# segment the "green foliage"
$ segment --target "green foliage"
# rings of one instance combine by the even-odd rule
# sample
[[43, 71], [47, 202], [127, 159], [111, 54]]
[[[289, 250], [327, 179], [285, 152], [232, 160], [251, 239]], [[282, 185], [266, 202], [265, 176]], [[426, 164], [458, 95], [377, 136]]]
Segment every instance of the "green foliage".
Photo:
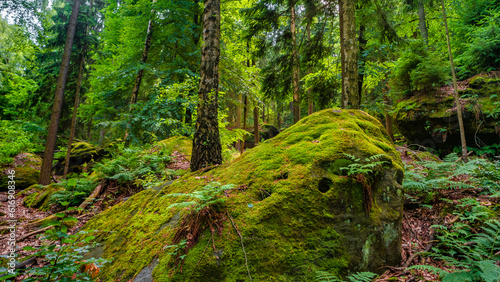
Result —
[[382, 154], [378, 154], [365, 159], [366, 164], [361, 164], [359, 159], [352, 155], [343, 153], [343, 155], [353, 162], [353, 163], [345, 167], [340, 168], [340, 170], [345, 170], [348, 176], [364, 175], [366, 176], [371, 175], [375, 176], [377, 174], [384, 164], [389, 163], [388, 161], [375, 161], [382, 158], [389, 159], [388, 155]]
[[143, 179], [147, 176], [153, 174], [157, 176], [153, 181], [158, 183], [162, 181], [162, 177], [160, 173], [165, 167], [165, 165], [171, 161], [171, 153], [169, 148], [156, 148], [157, 152], [153, 149], [134, 147], [126, 148], [125, 149], [121, 143], [111, 159], [103, 159], [102, 161], [94, 165], [94, 170], [104, 178], [116, 180], [118, 184], [128, 186], [142, 182], [138, 181], [138, 179]]
[[473, 186], [462, 182], [453, 181], [453, 177], [460, 175], [473, 175], [480, 165], [485, 163], [485, 161], [481, 159], [473, 160], [467, 163], [457, 162], [458, 156], [455, 152], [445, 157], [442, 162], [428, 161], [416, 162], [417, 167], [409, 166], [405, 166], [405, 178], [403, 182], [403, 187], [410, 191], [416, 191], [425, 192], [430, 190], [458, 188], [469, 188]]
[[[94, 258], [83, 260], [83, 255], [96, 245], [93, 241], [96, 237], [90, 236], [85, 232], [81, 232], [77, 234], [68, 234], [68, 230], [65, 224], [69, 222], [74, 222], [78, 221], [76, 218], [69, 216], [64, 211], [55, 215], [60, 219], [49, 223], [49, 226], [55, 227], [46, 231], [42, 237], [44, 240], [41, 246], [36, 249], [30, 246], [23, 248], [27, 251], [36, 251], [34, 256], [43, 258], [48, 262], [41, 267], [39, 267], [17, 272], [15, 276], [24, 275], [29, 275], [22, 280], [27, 282], [44, 281], [94, 281], [94, 271], [88, 271], [90, 265], [94, 269], [98, 269], [109, 261], [101, 258], [97, 259]], [[70, 202], [64, 202], [60, 204], [67, 207]], [[68, 208], [68, 212], [77, 208]], [[2, 279], [7, 279], [10, 277], [2, 277]], [[83, 235], [86, 238], [82, 239]]]
[[315, 281], [320, 282], [341, 282], [345, 281], [354, 282], [368, 282], [373, 281], [376, 277], [377, 279], [378, 275], [374, 273], [370, 272], [361, 272], [353, 274], [346, 276], [347, 280], [343, 280], [336, 276], [328, 272], [324, 271], [316, 271], [316, 276]]
[[200, 190], [185, 194], [186, 193], [176, 193], [165, 195], [168, 197], [186, 197], [192, 199], [191, 201], [186, 201], [184, 202], [171, 204], [168, 208], [183, 208], [193, 206], [195, 211], [198, 212], [203, 209], [210, 206], [213, 207], [220, 207], [224, 204], [226, 199], [221, 197], [222, 193], [227, 190], [234, 189], [236, 186], [232, 184], [221, 185], [220, 183], [216, 182], [210, 182]]
[[442, 56], [438, 53], [432, 52], [427, 49], [421, 40], [410, 43], [400, 56], [395, 65], [392, 76], [391, 85], [394, 90], [402, 92], [416, 90], [428, 90], [441, 85], [447, 80], [447, 66]]
[[42, 147], [35, 142], [37, 136], [30, 132], [30, 124], [24, 124], [20, 121], [0, 120], [0, 130], [3, 134], [0, 134], [0, 165], [6, 165], [11, 163], [14, 156], [20, 153], [27, 152], [34, 152], [42, 149]]
[[73, 178], [61, 181], [61, 185], [66, 189], [58, 191], [51, 195], [50, 202], [52, 204], [58, 204], [62, 202], [69, 202], [71, 206], [76, 206], [83, 202], [92, 192], [96, 186], [96, 182], [91, 179], [85, 177], [88, 176], [84, 173], [81, 178]]

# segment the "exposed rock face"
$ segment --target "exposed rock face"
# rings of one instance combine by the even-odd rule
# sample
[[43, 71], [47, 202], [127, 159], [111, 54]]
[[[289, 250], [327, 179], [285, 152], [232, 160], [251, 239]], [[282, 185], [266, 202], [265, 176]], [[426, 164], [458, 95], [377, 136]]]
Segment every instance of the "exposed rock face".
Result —
[[14, 158], [13, 166], [0, 173], [0, 191], [7, 191], [8, 187], [8, 180], [6, 170], [11, 170], [12, 168], [15, 172], [15, 186], [16, 190], [21, 190], [26, 188], [32, 185], [37, 183], [40, 175], [41, 158], [33, 154], [27, 153], [23, 153], [18, 155]]
[[[452, 94], [425, 93], [399, 102], [396, 107], [396, 114], [395, 119], [397, 127], [410, 144], [417, 144], [435, 149], [441, 149], [446, 153], [456, 146], [460, 146], [460, 135], [455, 101]], [[478, 76], [470, 80], [469, 86], [460, 91], [463, 116], [467, 147], [480, 147], [500, 142], [500, 79]]]
[[[87, 223], [84, 230], [99, 230], [97, 237], [104, 247], [103, 258], [113, 258], [113, 262], [101, 270], [102, 281], [128, 280], [148, 272], [154, 281], [248, 281], [248, 269], [254, 281], [315, 281], [315, 271], [321, 270], [340, 275], [365, 270], [380, 272], [383, 266], [399, 264], [401, 259], [401, 228], [404, 197], [402, 187], [403, 169], [399, 153], [395, 150], [383, 127], [376, 119], [361, 111], [329, 109], [310, 115], [272, 139], [246, 152], [236, 160], [208, 171], [191, 173], [175, 181], [158, 192], [153, 189], [144, 191], [102, 213]], [[228, 190], [220, 195], [222, 202], [216, 210], [222, 220], [222, 228], [204, 231], [193, 247], [187, 251], [181, 247], [171, 246], [174, 235], [193, 209], [168, 208], [172, 203], [193, 200], [186, 197], [165, 196], [174, 193], [193, 193], [213, 181], [237, 185], [238, 189]], [[347, 177], [342, 169], [353, 162], [346, 154], [359, 158], [361, 164], [366, 164], [365, 158], [381, 154], [385, 164], [364, 177], [373, 181], [368, 190], [370, 207], [367, 211], [364, 187], [352, 177]], [[187, 254], [177, 265], [175, 253]]]

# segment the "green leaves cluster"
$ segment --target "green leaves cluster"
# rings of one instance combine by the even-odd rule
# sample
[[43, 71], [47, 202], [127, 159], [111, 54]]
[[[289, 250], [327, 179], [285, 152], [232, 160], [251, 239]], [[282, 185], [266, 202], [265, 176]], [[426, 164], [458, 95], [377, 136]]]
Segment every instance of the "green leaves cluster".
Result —
[[222, 185], [218, 182], [210, 182], [200, 190], [189, 193], [175, 193], [166, 195], [166, 197], [186, 197], [191, 200], [178, 203], [171, 204], [168, 208], [184, 208], [192, 206], [195, 212], [198, 212], [204, 208], [209, 207], [216, 208], [216, 210], [220, 210], [220, 208], [225, 202], [225, 198], [221, 197], [221, 195], [224, 191], [236, 188], [235, 184], [230, 184]]

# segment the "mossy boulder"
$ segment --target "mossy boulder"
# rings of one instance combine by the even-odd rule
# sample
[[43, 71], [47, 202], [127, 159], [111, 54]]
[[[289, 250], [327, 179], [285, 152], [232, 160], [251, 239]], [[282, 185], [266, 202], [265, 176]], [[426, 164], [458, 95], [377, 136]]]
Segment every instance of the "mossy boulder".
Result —
[[[460, 146], [460, 134], [457, 115], [457, 107], [451, 90], [446, 93], [427, 92], [399, 101], [396, 106], [395, 123], [400, 133], [411, 143], [442, 150], [444, 154], [448, 153], [456, 146]], [[463, 119], [467, 145], [473, 147], [492, 145], [500, 142], [500, 79], [479, 76], [470, 80], [469, 85], [458, 93], [461, 97]]]
[[[83, 230], [98, 230], [96, 239], [103, 247], [95, 252], [112, 261], [101, 270], [101, 281], [129, 280], [137, 276], [144, 269], [154, 267], [150, 277], [155, 281], [249, 281], [247, 267], [254, 281], [315, 281], [315, 271], [323, 270], [338, 275], [367, 270], [381, 273], [384, 266], [400, 264], [401, 258], [401, 229], [404, 197], [402, 187], [403, 170], [400, 155], [388, 137], [383, 126], [374, 118], [362, 111], [329, 109], [310, 115], [277, 136], [248, 151], [233, 161], [208, 171], [189, 173], [161, 190], [150, 189], [139, 193], [93, 218], [84, 226]], [[172, 245], [173, 238], [191, 209], [167, 208], [173, 203], [189, 199], [167, 196], [173, 193], [191, 193], [214, 181], [224, 184], [234, 184], [239, 188], [227, 191], [222, 196], [224, 202], [218, 211], [223, 223], [218, 230], [205, 230], [184, 258], [177, 265], [174, 253], [182, 251]], [[379, 168], [375, 183], [370, 188], [371, 201], [370, 210], [366, 211], [362, 185], [340, 169], [352, 163], [345, 153], [361, 159], [382, 154], [385, 165]]]
[[[86, 142], [77, 142], [72, 144], [71, 152], [70, 155], [68, 173], [80, 173], [89, 168], [90, 167], [84, 168], [85, 164], [90, 166], [102, 158], [108, 155], [107, 151], [103, 149]], [[65, 156], [57, 160], [59, 161], [54, 165], [54, 173], [57, 175], [63, 175], [65, 163]]]
[[26, 189], [23, 193], [27, 195], [24, 200], [23, 204], [25, 207], [34, 208], [38, 209], [42, 211], [46, 211], [50, 209], [51, 205], [50, 198], [52, 195], [58, 191], [64, 190], [63, 186], [56, 184], [52, 184], [45, 186], [35, 184]]
[[17, 155], [14, 159], [13, 166], [6, 169], [0, 174], [0, 191], [8, 191], [8, 178], [7, 171], [11, 170], [15, 170], [15, 186], [16, 190], [21, 190], [26, 188], [32, 185], [37, 183], [40, 175], [41, 158], [33, 154], [29, 153], [24, 153]]

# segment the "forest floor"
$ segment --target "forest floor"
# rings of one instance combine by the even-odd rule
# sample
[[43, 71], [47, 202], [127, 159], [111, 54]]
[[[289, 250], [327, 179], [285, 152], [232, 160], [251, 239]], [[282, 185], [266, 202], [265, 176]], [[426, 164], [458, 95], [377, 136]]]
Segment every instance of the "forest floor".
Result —
[[[432, 205], [424, 206], [417, 203], [422, 199], [407, 194], [407, 199], [404, 206], [404, 212], [402, 226], [402, 263], [398, 266], [387, 266], [385, 272], [375, 281], [439, 281], [439, 276], [430, 272], [412, 269], [408, 270], [408, 266], [423, 264], [444, 268], [443, 262], [427, 257], [421, 256], [420, 253], [429, 251], [435, 242], [434, 231], [431, 226], [436, 224], [447, 225], [457, 221], [458, 217], [448, 212], [453, 210], [448, 205], [454, 205], [458, 199], [466, 197], [474, 197], [486, 205], [498, 204], [498, 197], [496, 203], [491, 203], [492, 199], [482, 195], [472, 189], [461, 189], [440, 191], [434, 198]], [[27, 246], [38, 247], [43, 243], [39, 235], [34, 234], [30, 236], [26, 236], [37, 229], [26, 228], [26, 223], [49, 216], [57, 211], [42, 212], [36, 209], [23, 207], [24, 196], [16, 196], [16, 210], [15, 215], [18, 220], [16, 228], [16, 242], [18, 261], [33, 253], [33, 251], [26, 251], [22, 249]], [[108, 208], [112, 205], [122, 201], [123, 197], [101, 197], [86, 216], [80, 217], [78, 223], [68, 230], [68, 234], [74, 234], [90, 219], [104, 208]], [[9, 233], [7, 226], [3, 224], [0, 228], [0, 255], [4, 257], [8, 254], [7, 249]], [[174, 152], [174, 159], [168, 168], [175, 169], [189, 169], [189, 161], [181, 154]], [[8, 218], [7, 204], [1, 204], [0, 209], [0, 222], [6, 222]], [[0, 192], [0, 202], [7, 202], [7, 192]], [[42, 260], [38, 259], [31, 263], [30, 267], [35, 267], [43, 264]], [[412, 164], [412, 159], [403, 154], [403, 162]], [[467, 178], [456, 180], [467, 182]], [[104, 198], [112, 202], [104, 203]]]

